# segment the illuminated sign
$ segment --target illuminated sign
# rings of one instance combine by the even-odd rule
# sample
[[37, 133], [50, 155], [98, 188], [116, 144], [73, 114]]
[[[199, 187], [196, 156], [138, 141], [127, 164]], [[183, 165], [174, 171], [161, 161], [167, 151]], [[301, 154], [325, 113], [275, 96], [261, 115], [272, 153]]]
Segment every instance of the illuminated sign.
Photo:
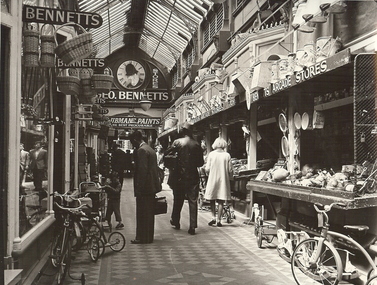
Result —
[[34, 6], [24, 5], [23, 10], [22, 16], [23, 22], [34, 22], [50, 24], [54, 24], [61, 25], [70, 22], [76, 23], [86, 28], [97, 28], [101, 26], [103, 22], [102, 18], [99, 14], [93, 13], [81, 12], [65, 10]]

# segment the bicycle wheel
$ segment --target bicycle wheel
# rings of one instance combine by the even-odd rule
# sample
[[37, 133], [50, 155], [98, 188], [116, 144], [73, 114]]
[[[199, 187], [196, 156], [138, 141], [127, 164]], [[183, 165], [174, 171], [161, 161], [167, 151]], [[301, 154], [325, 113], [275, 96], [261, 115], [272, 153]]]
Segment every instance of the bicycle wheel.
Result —
[[122, 251], [125, 246], [126, 242], [124, 235], [119, 232], [115, 232], [111, 233], [108, 239], [108, 241], [110, 245], [111, 250], [112, 250], [116, 252]]
[[63, 240], [64, 244], [62, 245], [63, 251], [60, 263], [58, 266], [57, 280], [57, 284], [59, 285], [63, 284], [64, 281], [70, 266], [71, 258], [71, 252], [72, 248], [71, 247], [71, 243], [68, 236]]
[[[325, 240], [322, 249], [318, 249], [318, 240], [316, 239], [310, 238], [299, 243], [292, 254], [291, 265], [292, 273], [297, 284], [317, 284], [336, 285], [342, 277], [343, 270], [340, 256], [333, 245]], [[317, 260], [312, 260], [318, 250], [321, 250]]]
[[50, 252], [50, 256], [52, 265], [56, 268], [57, 268], [60, 263], [62, 253], [61, 249], [62, 251], [61, 245], [62, 247], [62, 236], [63, 238], [62, 232], [55, 235], [55, 237], [53, 239]]
[[94, 236], [90, 238], [87, 245], [87, 249], [89, 254], [92, 261], [96, 262], [98, 259], [100, 255], [100, 246], [99, 241], [97, 237]]
[[106, 247], [104, 242], [103, 239], [98, 239], [99, 243], [99, 257], [100, 257], [104, 254], [105, 250], [105, 246]]
[[82, 223], [80, 226], [80, 223], [75, 221], [74, 223], [73, 221], [73, 227], [72, 244], [72, 249], [75, 251], [79, 250], [81, 247], [83, 243], [82, 232]]
[[101, 226], [98, 222], [93, 219], [90, 223], [88, 228], [87, 237], [89, 240], [92, 236], [96, 236], [99, 239], [101, 239], [101, 234], [102, 230]]
[[375, 276], [370, 279], [369, 278], [366, 284], [367, 285], [376, 285], [377, 283], [377, 275]]
[[261, 248], [262, 247], [263, 235], [262, 236], [263, 232], [262, 234], [263, 230], [262, 227], [258, 227], [257, 232], [257, 242], [258, 248]]

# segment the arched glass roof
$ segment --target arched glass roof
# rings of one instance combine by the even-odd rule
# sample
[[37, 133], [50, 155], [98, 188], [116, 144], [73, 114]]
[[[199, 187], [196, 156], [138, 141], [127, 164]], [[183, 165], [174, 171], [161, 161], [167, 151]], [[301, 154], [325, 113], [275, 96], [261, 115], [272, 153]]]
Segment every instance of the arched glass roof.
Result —
[[99, 13], [104, 21], [101, 27], [90, 30], [92, 32], [94, 44], [97, 49], [97, 58], [104, 58], [126, 45], [137, 47], [145, 52], [152, 58], [164, 65], [170, 70], [175, 64], [180, 55], [196, 32], [200, 23], [207, 14], [214, 2], [207, 0], [77, 0], [79, 10], [83, 12]]

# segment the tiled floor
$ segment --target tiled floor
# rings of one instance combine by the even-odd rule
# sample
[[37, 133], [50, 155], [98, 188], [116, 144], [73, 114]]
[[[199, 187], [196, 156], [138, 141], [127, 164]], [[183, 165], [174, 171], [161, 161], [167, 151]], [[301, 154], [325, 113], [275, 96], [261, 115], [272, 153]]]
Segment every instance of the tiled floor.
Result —
[[[113, 285], [130, 284], [138, 284], [153, 285], [158, 284], [181, 285], [208, 284], [212, 285], [231, 284], [247, 284], [254, 285], [265, 284], [269, 285], [290, 284], [295, 284], [291, 274], [290, 265], [278, 256], [274, 243], [263, 243], [264, 248], [258, 248], [253, 231], [253, 226], [242, 224], [248, 218], [237, 215], [237, 220], [230, 224], [224, 222], [222, 228], [208, 226], [207, 224], [211, 217], [209, 211], [200, 211], [198, 223], [197, 235], [192, 236], [187, 233], [188, 225], [188, 204], [185, 203], [182, 213], [181, 230], [176, 230], [171, 227], [169, 222], [172, 205], [172, 191], [166, 187], [158, 196], [168, 196], [168, 214], [156, 216], [155, 221], [155, 239], [153, 244], [131, 244], [130, 240], [135, 238], [135, 200], [133, 196], [132, 179], [126, 179], [123, 187], [121, 208], [125, 229], [120, 231], [125, 235], [127, 242], [122, 252], [113, 252], [107, 247], [104, 255], [95, 263], [90, 260], [87, 251], [83, 249], [76, 253], [76, 257], [71, 267], [71, 276], [77, 278], [83, 272], [86, 276], [86, 284], [91, 285], [109, 284]], [[68, 277], [65, 284], [80, 284], [80, 281], [73, 280]], [[42, 277], [38, 284], [51, 284]]]

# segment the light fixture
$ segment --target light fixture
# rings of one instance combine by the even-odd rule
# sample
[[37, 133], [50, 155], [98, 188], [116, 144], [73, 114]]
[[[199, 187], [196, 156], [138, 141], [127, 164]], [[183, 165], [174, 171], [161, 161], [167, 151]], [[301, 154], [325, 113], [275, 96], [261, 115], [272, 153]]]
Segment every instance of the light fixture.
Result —
[[141, 101], [140, 102], [140, 106], [144, 111], [148, 111], [150, 108], [152, 104], [152, 102], [148, 100], [143, 100]]
[[[307, 3], [306, 8], [306, 12], [307, 10], [308, 14], [312, 14], [313, 16], [310, 20], [311, 23], [324, 23], [327, 21], [327, 17], [324, 15], [326, 14], [325, 10], [330, 6], [329, 4], [325, 5], [326, 4], [320, 5], [322, 1], [314, 0], [308, 0]], [[324, 0], [327, 2], [328, 2], [328, 0]]]
[[306, 22], [298, 27], [298, 31], [300, 31], [306, 33], [312, 33], [314, 30], [314, 25], [316, 24], [308, 22], [313, 18], [313, 15], [311, 14], [304, 14], [302, 17], [305, 21]]
[[[310, 33], [314, 31], [314, 28], [312, 27], [313, 23], [309, 25], [308, 21], [312, 19], [313, 15], [306, 13], [307, 11], [306, 6], [307, 8], [307, 2], [302, 2], [298, 4], [296, 13], [292, 22], [292, 26], [294, 30], [297, 30], [303, 32]], [[305, 20], [304, 24], [302, 20], [303, 19]]]
[[345, 1], [330, 1], [332, 2], [330, 7], [329, 7], [327, 11], [330, 13], [335, 14], [341, 14], [345, 12], [346, 10], [347, 5], [346, 5]]

